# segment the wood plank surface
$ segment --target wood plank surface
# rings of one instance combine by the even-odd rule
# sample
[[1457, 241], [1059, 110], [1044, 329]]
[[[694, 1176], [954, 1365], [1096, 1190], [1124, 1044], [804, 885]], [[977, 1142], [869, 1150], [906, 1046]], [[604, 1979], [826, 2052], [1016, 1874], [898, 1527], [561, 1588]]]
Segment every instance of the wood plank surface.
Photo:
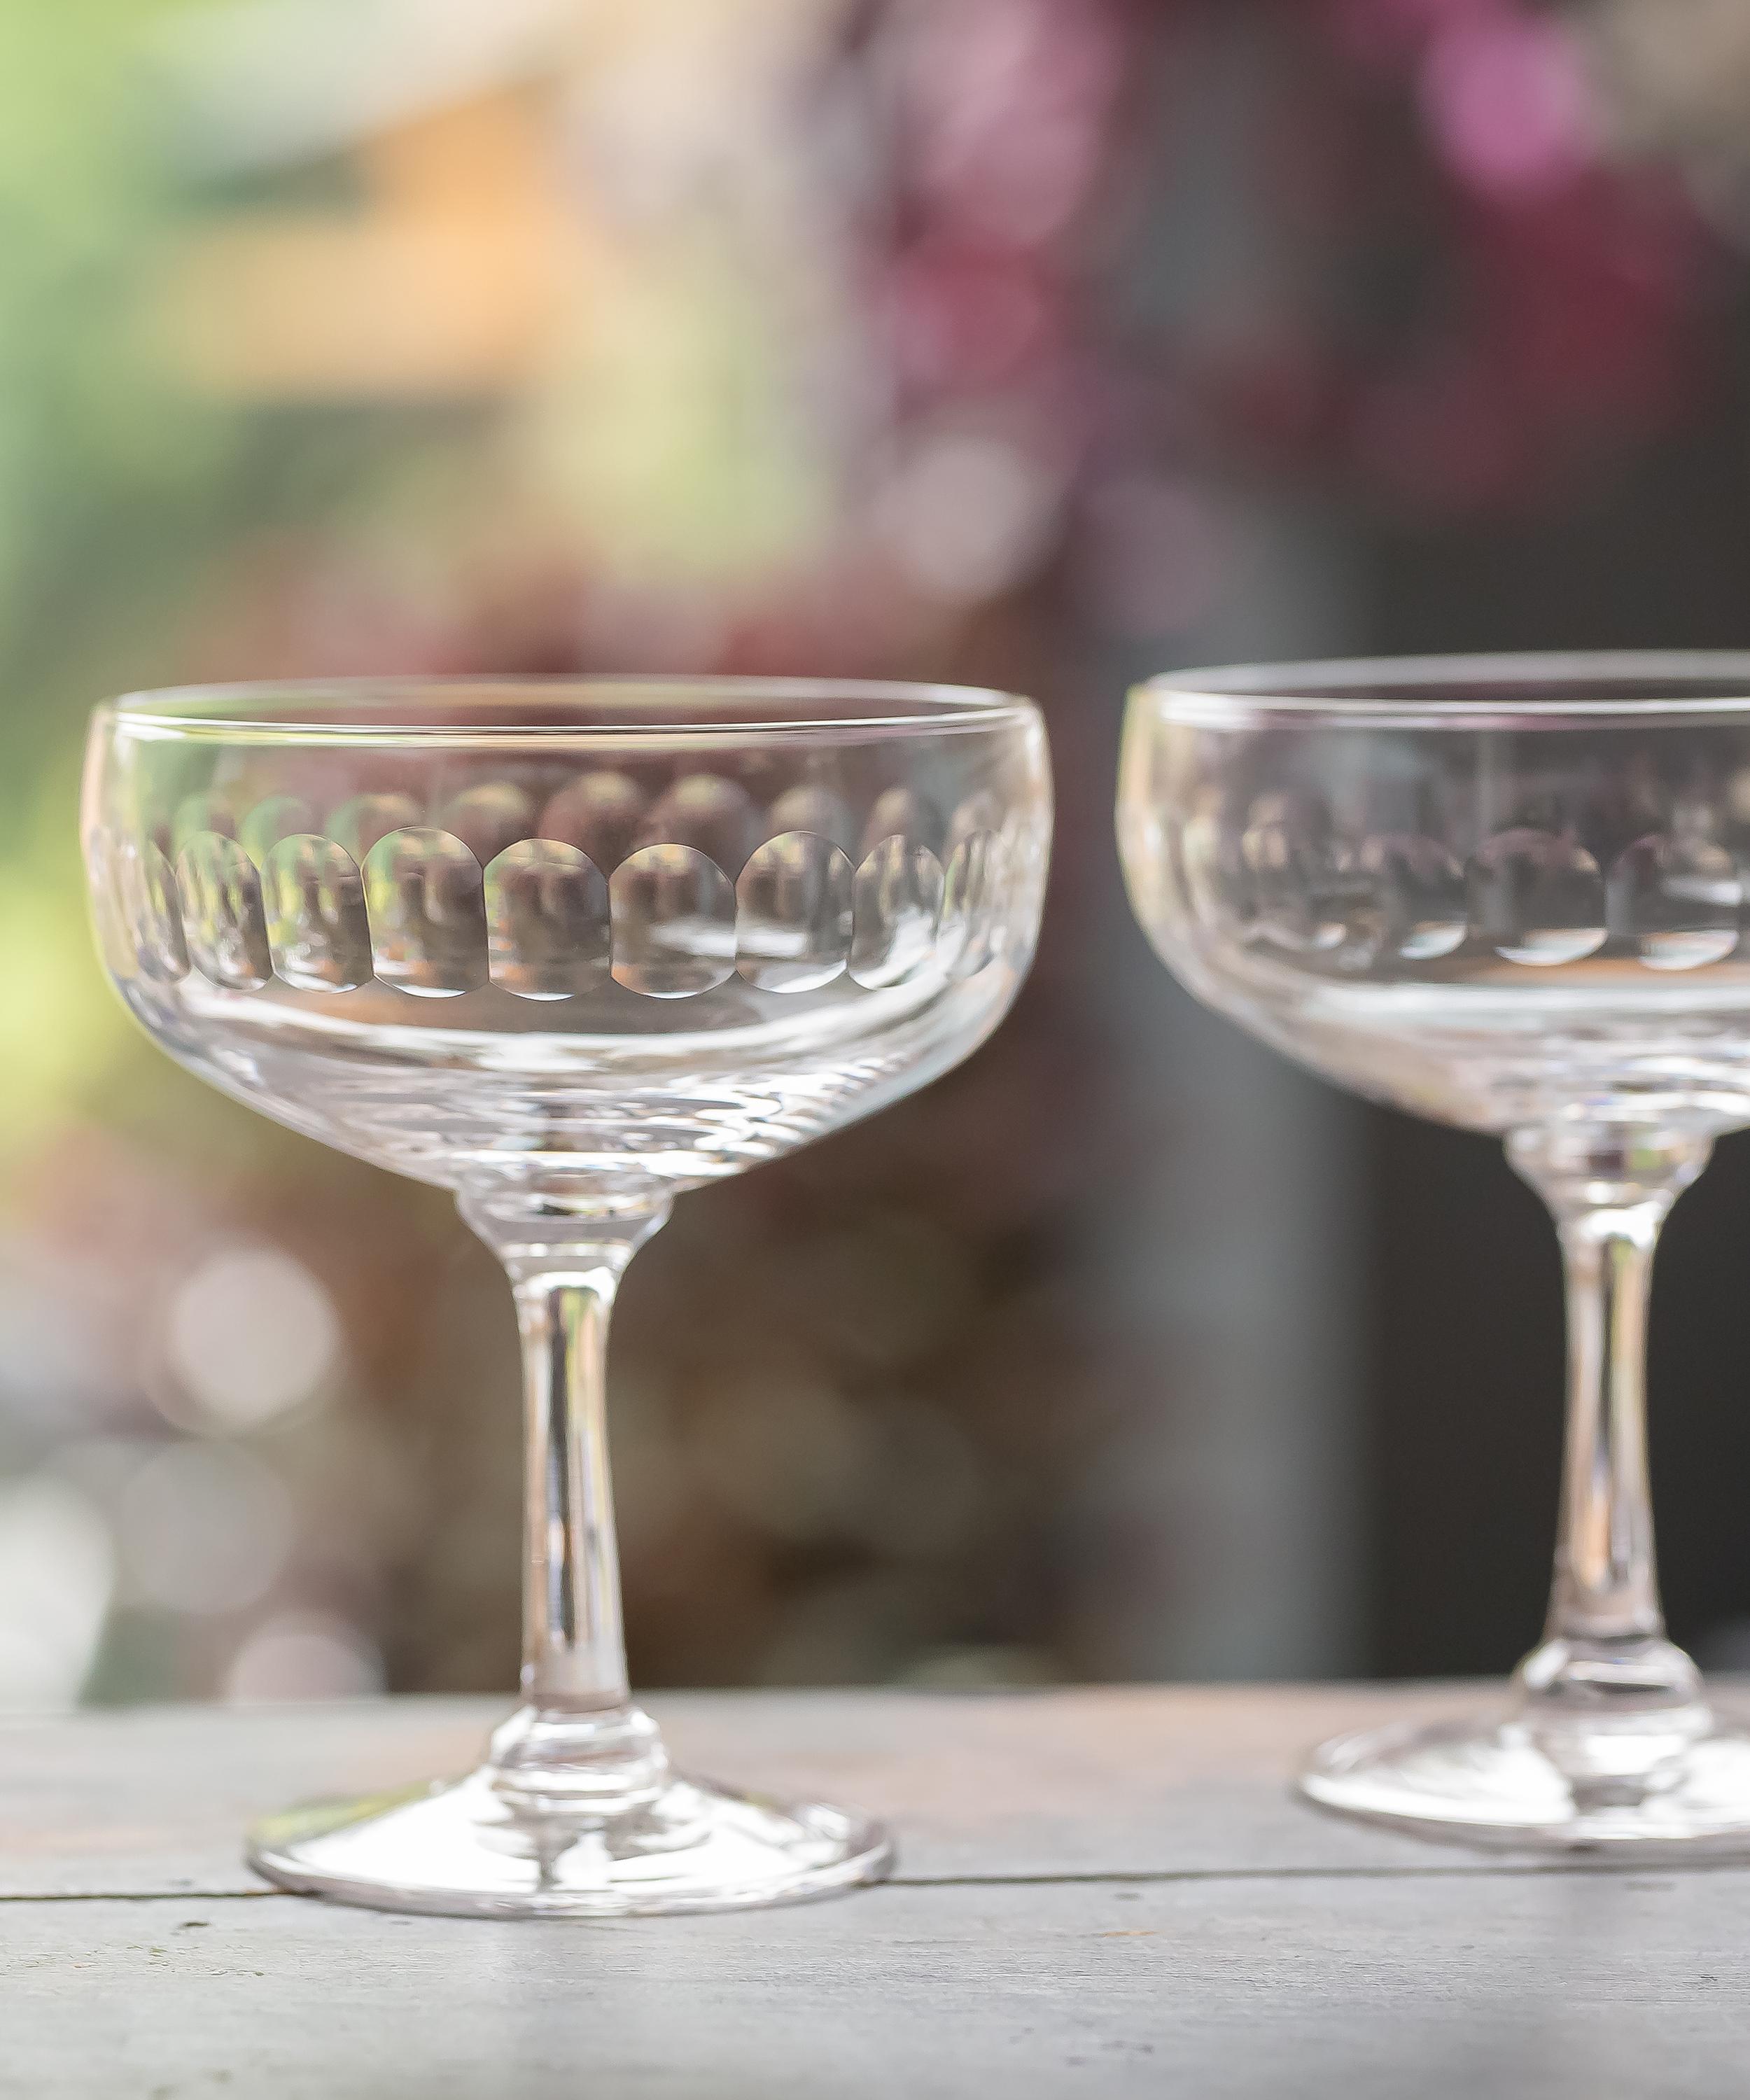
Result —
[[1456, 1882], [1411, 1876], [1358, 1879], [884, 1888], [834, 1902], [742, 1916], [536, 1926], [378, 1917], [279, 1896], [242, 1901], [0, 1904], [5, 2023], [0, 2087], [9, 2100], [184, 2100], [219, 2093], [291, 2100], [581, 2100], [581, 2096], [725, 2100], [1041, 2100], [1060, 2095], [1369, 2100], [1666, 2100], [1666, 2095], [1741, 2095], [1750, 2063], [1750, 1985], [1740, 1952], [1750, 1931], [1750, 1877], [1500, 1874]]
[[[1289, 1793], [1297, 1762], [1315, 1740], [1404, 1711], [1404, 1693], [1374, 1689], [1137, 1687], [975, 1696], [895, 1692], [730, 1693], [651, 1697], [678, 1763], [730, 1783], [844, 1801], [882, 1815], [897, 1830], [906, 1878], [1354, 1868], [1424, 1861], [1426, 1846], [1311, 1813]], [[257, 1886], [239, 1858], [239, 1832], [251, 1818], [309, 1798], [362, 1793], [468, 1768], [505, 1702], [407, 1699], [311, 1707], [134, 1709], [0, 1726], [0, 1895], [241, 1892]], [[1419, 1710], [1449, 1712], [1483, 1695], [1446, 1687], [1420, 1695]], [[1457, 1866], [1474, 1855], [1439, 1848]]]
[[1293, 1802], [1285, 1783], [1301, 1748], [1322, 1731], [1465, 1700], [1466, 1692], [1148, 1689], [976, 1696], [894, 1693], [700, 1695], [654, 1701], [687, 1761], [726, 1777], [853, 1798], [893, 1818], [902, 1846], [896, 1884], [807, 1907], [716, 1917], [529, 1925], [391, 1917], [265, 1892], [237, 1864], [240, 1823], [295, 1796], [381, 1785], [466, 1763], [498, 1710], [485, 1701], [385, 1701], [328, 1709], [137, 1711], [7, 1724], [0, 1740], [0, 2096], [244, 2100], [541, 2100], [625, 2094], [658, 2100], [949, 2100], [999, 2081], [1006, 2100], [1065, 2094], [1424, 2100], [1501, 2095], [1554, 2100], [1742, 2095], [1750, 2081], [1750, 1867], [1602, 1867], [1498, 1859], [1355, 1829]]

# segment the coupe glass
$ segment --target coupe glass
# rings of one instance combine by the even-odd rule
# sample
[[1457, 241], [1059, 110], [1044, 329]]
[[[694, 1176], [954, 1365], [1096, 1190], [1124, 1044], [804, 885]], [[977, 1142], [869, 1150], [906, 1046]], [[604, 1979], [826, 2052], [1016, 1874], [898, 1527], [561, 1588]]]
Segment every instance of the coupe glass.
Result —
[[1144, 685], [1131, 700], [1118, 797], [1121, 845], [1136, 911], [1160, 952], [1193, 992], [1277, 1048], [1343, 1085], [1424, 1116], [1503, 1135], [1510, 1159], [1552, 1209], [1566, 1260], [1570, 1359], [1567, 1450], [1553, 1590], [1545, 1632], [1499, 1710], [1454, 1724], [1394, 1727], [1325, 1745], [1301, 1779], [1306, 1794], [1331, 1808], [1479, 1842], [1556, 1847], [1667, 1841], [1695, 1847], [1741, 1845], [1750, 1829], [1750, 1742], [1665, 1635], [1655, 1582], [1644, 1426], [1644, 1341], [1650, 1265], [1661, 1222], [1721, 1133], [1750, 1123], [1750, 959], [1740, 947], [1750, 838], [1750, 655], [1603, 655], [1404, 660], [1193, 671]]
[[604, 1429], [604, 1351], [618, 1279], [681, 1191], [756, 1165], [876, 1110], [947, 1070], [990, 1035], [1012, 1000], [1033, 951], [1048, 855], [1051, 792], [1043, 725], [1025, 700], [955, 688], [782, 681], [589, 679], [269, 685], [140, 694], [99, 709], [90, 737], [82, 824], [95, 918], [108, 967], [127, 1006], [164, 1049], [207, 1080], [292, 1127], [365, 1159], [446, 1188], [510, 1274], [523, 1343], [527, 1431], [523, 1700], [467, 1778], [272, 1819], [251, 1833], [253, 1865], [285, 1887], [390, 1908], [503, 1915], [732, 1908], [819, 1894], [881, 1876], [892, 1851], [880, 1829], [844, 1809], [744, 1796], [672, 1773], [654, 1723], [628, 1698]]

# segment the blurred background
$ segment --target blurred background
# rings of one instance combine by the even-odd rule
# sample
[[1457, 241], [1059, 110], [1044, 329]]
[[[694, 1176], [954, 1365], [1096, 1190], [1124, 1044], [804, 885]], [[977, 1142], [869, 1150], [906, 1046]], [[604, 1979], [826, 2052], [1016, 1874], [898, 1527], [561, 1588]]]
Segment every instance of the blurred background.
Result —
[[[1342, 1099], [1192, 1007], [1131, 926], [1110, 840], [1115, 740], [1126, 681], [1173, 664], [1297, 653], [1750, 642], [1750, 0], [63, 0], [0, 16], [0, 1704], [494, 1688], [514, 1682], [518, 1458], [514, 1329], [502, 1277], [440, 1200], [269, 1126], [185, 1079], [131, 1030], [90, 955], [73, 810], [85, 713], [106, 692], [170, 680], [343, 673], [663, 668], [963, 677], [1035, 693], [1050, 716], [1061, 795], [1056, 881], [1042, 960], [1012, 1020], [964, 1069], [876, 1122], [684, 1202], [630, 1274], [615, 1334], [614, 1437], [633, 1670], [641, 1683], [1036, 1681], [1502, 1670], [1536, 1635], [1554, 1512], [1560, 1344], [1554, 1241], [1494, 1146]], [[1734, 1142], [1673, 1221], [1655, 1306], [1654, 1454], [1673, 1629], [1713, 1662], [1750, 1661], [1746, 1156]]]

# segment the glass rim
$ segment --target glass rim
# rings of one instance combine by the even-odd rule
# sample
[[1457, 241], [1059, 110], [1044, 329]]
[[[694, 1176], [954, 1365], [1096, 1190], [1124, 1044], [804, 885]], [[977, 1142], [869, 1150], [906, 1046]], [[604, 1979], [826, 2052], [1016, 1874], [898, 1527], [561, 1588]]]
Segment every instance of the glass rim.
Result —
[[[92, 720], [146, 739], [277, 743], [501, 748], [508, 744], [651, 746], [796, 740], [849, 743], [1038, 724], [1041, 714], [1034, 701], [998, 689], [930, 682], [730, 674], [728, 673], [410, 674], [246, 681], [141, 689], [99, 704]], [[663, 697], [725, 708], [721, 717], [681, 721], [638, 717], [636, 704]], [[618, 699], [623, 718], [590, 721], [584, 709]], [[541, 720], [538, 708], [576, 707], [582, 718]], [[503, 721], [456, 718], [462, 710], [505, 709]], [[408, 718], [369, 713], [371, 708], [408, 710]]]
[[1218, 730], [1265, 726], [1540, 730], [1740, 719], [1750, 723], [1750, 651], [1594, 651], [1464, 654], [1319, 660], [1195, 668], [1157, 675], [1131, 687], [1131, 704], [1177, 725]]

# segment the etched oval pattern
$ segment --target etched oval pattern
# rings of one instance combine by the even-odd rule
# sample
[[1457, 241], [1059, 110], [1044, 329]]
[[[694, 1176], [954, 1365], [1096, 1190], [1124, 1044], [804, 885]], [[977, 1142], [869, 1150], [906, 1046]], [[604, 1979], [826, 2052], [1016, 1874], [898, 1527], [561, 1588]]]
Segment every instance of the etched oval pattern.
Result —
[[256, 805], [244, 818], [236, 833], [238, 840], [258, 867], [265, 872], [264, 863], [270, 851], [284, 840], [296, 836], [317, 834], [319, 828], [318, 817], [311, 805], [302, 797], [282, 793]]
[[1683, 841], [1655, 835], [1642, 838], [1625, 849], [1611, 868], [1607, 894], [1610, 930], [1633, 942], [1642, 963], [1657, 971], [1682, 971], [1724, 960], [1739, 944], [1744, 894], [1743, 881], [1731, 856], [1721, 847], [1704, 841]]
[[892, 989], [911, 981], [928, 964], [937, 942], [943, 903], [944, 876], [941, 862], [930, 849], [900, 835], [883, 840], [864, 859], [855, 875], [853, 938], [848, 970], [852, 979], [868, 990]]
[[359, 794], [336, 807], [330, 814], [324, 829], [361, 868], [372, 849], [384, 838], [397, 830], [419, 828], [424, 816], [419, 805], [408, 795], [394, 792]]
[[507, 847], [486, 868], [484, 883], [489, 973], [496, 985], [522, 998], [549, 1000], [586, 995], [597, 990], [611, 973], [611, 950], [608, 883], [593, 861], [575, 846], [544, 840], [526, 840]]
[[626, 774], [607, 769], [595, 769], [580, 774], [550, 797], [541, 813], [538, 831], [542, 840], [571, 845], [585, 854], [604, 876], [609, 877], [630, 852], [645, 817], [646, 801], [637, 782]]
[[1358, 868], [1371, 885], [1371, 910], [1377, 914], [1377, 955], [1409, 963], [1439, 960], [1454, 953], [1464, 942], [1469, 933], [1465, 875], [1457, 858], [1436, 840], [1422, 836], [1397, 833], [1369, 839], [1358, 857]]
[[[156, 841], [95, 835], [86, 843], [101, 946], [115, 973], [170, 985], [193, 970], [227, 990], [258, 990], [276, 977], [297, 990], [337, 992], [377, 981], [421, 997], [452, 997], [486, 984], [536, 1001], [589, 996], [611, 981], [646, 997], [694, 997], [738, 976], [756, 991], [789, 995], [846, 981], [864, 990], [889, 990], [937, 968], [950, 981], [969, 977], [1004, 953], [1018, 848], [997, 831], [966, 828], [976, 810], [956, 810], [947, 865], [910, 829], [881, 837], [854, 868], [842, 841], [858, 836], [853, 811], [824, 788], [788, 789], [771, 812], [813, 818], [754, 847], [737, 882], [701, 847], [670, 840], [642, 845], [606, 872], [575, 843], [518, 837], [482, 862], [485, 849], [535, 821], [536, 796], [510, 783], [465, 790], [440, 806], [456, 828], [384, 824], [414, 807], [403, 795], [361, 795], [334, 811], [329, 825], [369, 844], [362, 867], [340, 840], [313, 830], [311, 805], [291, 794], [261, 801], [236, 820], [214, 795], [190, 796], [163, 835], [179, 847], [174, 864]], [[1706, 838], [1650, 833], [1620, 851], [1606, 870], [1569, 832], [1521, 825], [1493, 835], [1464, 867], [1439, 840], [1402, 832], [1345, 841], [1316, 804], [1271, 795], [1230, 827], [1210, 809], [1187, 822], [1179, 840], [1181, 866], [1198, 915], [1342, 969], [1440, 963], [1473, 940], [1514, 964], [1548, 971], [1608, 951], [1655, 972], [1681, 973], [1725, 962], [1740, 951], [1746, 881], [1729, 851]], [[597, 772], [552, 794], [543, 810], [614, 853], [655, 811], [624, 776]], [[745, 834], [747, 810], [725, 781], [693, 775], [666, 798], [696, 833], [721, 826], [733, 857]], [[915, 797], [893, 791], [876, 805], [909, 824], [944, 828]]]
[[1253, 918], [1258, 933], [1276, 945], [1292, 951], [1318, 953], [1341, 948], [1351, 933], [1345, 911], [1344, 849], [1325, 832], [1318, 813], [1296, 805], [1286, 797], [1271, 796], [1259, 804], [1239, 842], [1239, 859], [1249, 879]]
[[696, 774], [681, 779], [660, 796], [644, 818], [634, 842], [638, 849], [684, 846], [712, 862], [730, 882], [735, 882], [760, 839], [763, 827], [760, 812], [748, 793], [734, 782], [712, 774]]
[[630, 990], [657, 998], [685, 998], [713, 989], [734, 974], [736, 966], [736, 895], [722, 869], [701, 850], [681, 844], [646, 845], [615, 870], [610, 885], [613, 942], [612, 977]]
[[467, 845], [452, 833], [434, 827], [391, 831], [372, 845], [364, 863], [365, 898], [376, 973], [379, 980], [417, 996], [443, 998], [460, 995], [487, 981], [487, 933], [481, 867]]
[[139, 975], [164, 985], [181, 982], [191, 967], [175, 876], [163, 852], [152, 842], [124, 839], [114, 851], [113, 871], [119, 917]]
[[[100, 835], [89, 843], [101, 932], [116, 973], [175, 982], [192, 967], [223, 990], [255, 991], [277, 980], [298, 992], [342, 993], [375, 982], [421, 998], [453, 998], [488, 985], [520, 998], [550, 1002], [597, 995], [610, 982], [647, 998], [693, 998], [738, 977], [756, 993], [790, 996], [844, 983], [868, 991], [971, 977], [1003, 955], [1021, 846], [981, 820], [1001, 813], [976, 798], [958, 806], [950, 823], [910, 791], [884, 791], [872, 810], [907, 827], [880, 837], [854, 865], [849, 846], [866, 830], [840, 795], [815, 783], [787, 789], [771, 803], [765, 821], [793, 820], [761, 840], [756, 805], [735, 783], [707, 774], [683, 777], [652, 803], [627, 776], [595, 771], [549, 792], [501, 780], [468, 788], [434, 804], [442, 823], [425, 823], [409, 795], [362, 792], [322, 815], [301, 795], [277, 794], [234, 814], [211, 794], [189, 796], [165, 836], [180, 841], [174, 867], [153, 843], [124, 847]], [[698, 842], [649, 836], [659, 822], [714, 840], [739, 876]], [[527, 836], [530, 825], [550, 820], [571, 838]], [[605, 869], [580, 843], [593, 837], [614, 865]], [[946, 859], [919, 833], [953, 840]]]
[[[1219, 927], [1236, 939], [1250, 939], [1254, 930], [1254, 908], [1250, 885], [1239, 855], [1238, 841], [1213, 801], [1207, 801], [1188, 816], [1179, 832], [1178, 852], [1183, 882], [1195, 916], [1209, 926]], [[1154, 809], [1139, 817], [1134, 808], [1126, 810], [1126, 822], [1140, 828], [1130, 837], [1126, 865], [1159, 867], [1168, 855], [1166, 827]]]
[[535, 827], [533, 801], [527, 792], [511, 782], [486, 782], [452, 796], [436, 814], [435, 824], [464, 843], [483, 869], [509, 846], [530, 839]]
[[1707, 836], [1648, 833], [1620, 850], [1606, 869], [1571, 832], [1520, 824], [1488, 836], [1465, 867], [1440, 840], [1408, 832], [1343, 838], [1316, 801], [1273, 794], [1256, 800], [1241, 820], [1228, 824], [1213, 806], [1193, 811], [1179, 827], [1175, 846], [1185, 896], [1196, 917], [1236, 940], [1267, 942], [1343, 970], [1440, 963], [1474, 942], [1509, 964], [1549, 971], [1603, 954], [1659, 972], [1684, 972], [1724, 962], [1740, 951], [1750, 885], [1731, 853]]
[[210, 981], [225, 990], [259, 990], [270, 981], [273, 968], [259, 875], [249, 857], [231, 837], [202, 831], [190, 837], [179, 854], [177, 870], [186, 945], [193, 964]]
[[823, 987], [845, 973], [853, 937], [854, 877], [849, 858], [831, 839], [796, 830], [765, 842], [748, 859], [737, 885], [737, 967], [743, 979], [759, 990], [791, 994]]
[[293, 833], [277, 840], [268, 850], [263, 865], [264, 902], [271, 955], [276, 974], [293, 990], [343, 992], [365, 985], [372, 977], [372, 959], [362, 875], [352, 857], [337, 843], [315, 833]]
[[1477, 930], [1503, 960], [1536, 968], [1551, 968], [1589, 957], [1602, 946], [1607, 937], [1604, 884], [1598, 862], [1571, 837], [1523, 827], [1499, 833], [1480, 847], [1472, 863], [1472, 911]]
[[976, 830], [962, 838], [951, 854], [945, 876], [941, 923], [940, 957], [950, 979], [958, 981], [974, 976], [995, 958], [1001, 944], [1003, 846], [999, 836], [987, 830]]
[[177, 808], [171, 826], [173, 847], [179, 863], [187, 844], [205, 833], [230, 838], [235, 837], [236, 827], [228, 802], [214, 792], [207, 792], [186, 796]]

